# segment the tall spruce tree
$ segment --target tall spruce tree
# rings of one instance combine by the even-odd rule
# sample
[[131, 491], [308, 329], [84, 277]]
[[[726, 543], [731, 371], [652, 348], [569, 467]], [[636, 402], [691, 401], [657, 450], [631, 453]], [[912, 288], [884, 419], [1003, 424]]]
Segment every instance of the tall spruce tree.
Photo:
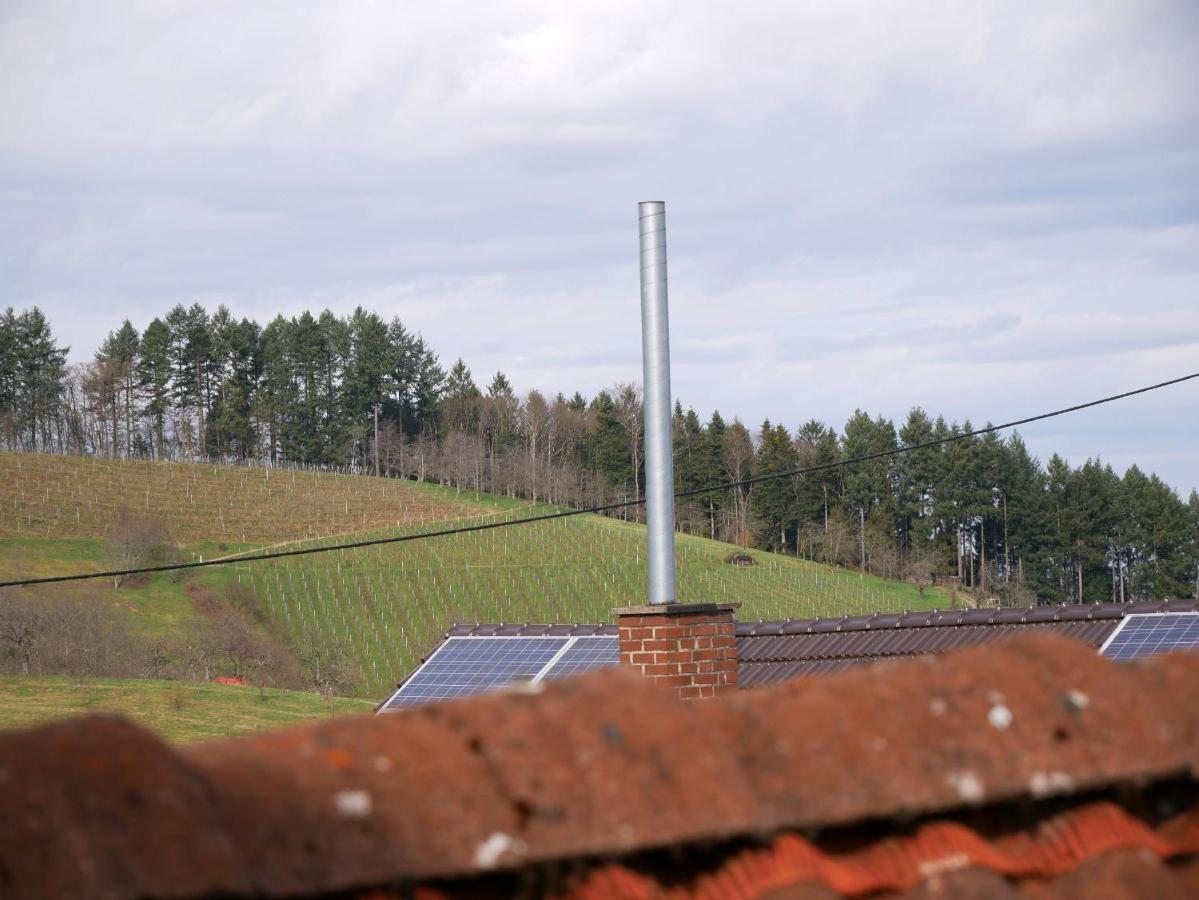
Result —
[[155, 317], [147, 327], [140, 341], [138, 364], [136, 368], [137, 394], [140, 399], [139, 414], [148, 422], [150, 453], [154, 459], [165, 458], [169, 452], [167, 445], [167, 424], [171, 406], [171, 337], [169, 327], [160, 319]]
[[19, 436], [18, 418], [19, 370], [16, 317], [13, 308], [9, 307], [0, 316], [0, 439], [6, 449], [14, 449], [18, 446]]
[[[797, 496], [795, 477], [769, 479], [755, 485], [751, 503], [757, 537], [762, 545], [777, 552], [786, 552], [794, 534]], [[767, 419], [763, 424], [754, 464], [754, 477], [781, 473], [798, 468], [798, 454], [787, 429], [783, 425], [773, 426]]]
[[[113, 454], [120, 449], [127, 458], [133, 455], [135, 406], [138, 379], [137, 370], [140, 338], [136, 329], [129, 320], [125, 318], [120, 329], [110, 333], [102, 344], [97, 355], [97, 361], [108, 370], [112, 384]], [[118, 424], [123, 425], [124, 446], [118, 447]]]
[[36, 305], [15, 318], [15, 331], [17, 358], [17, 401], [19, 426], [26, 439], [26, 449], [33, 451], [55, 449], [53, 441], [55, 425], [59, 422], [58, 405], [63, 392], [68, 348], [58, 346], [48, 321]]

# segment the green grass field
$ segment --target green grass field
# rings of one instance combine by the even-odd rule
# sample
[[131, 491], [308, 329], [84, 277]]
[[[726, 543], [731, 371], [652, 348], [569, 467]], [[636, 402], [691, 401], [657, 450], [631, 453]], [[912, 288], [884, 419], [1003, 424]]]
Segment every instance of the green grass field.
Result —
[[[177, 580], [160, 574], [115, 590], [110, 582], [81, 582], [44, 588], [115, 605], [141, 634], [183, 635], [197, 621], [196, 590], [227, 597], [238, 584], [262, 600], [260, 626], [301, 655], [315, 643], [337, 650], [350, 677], [343, 690], [360, 697], [381, 697], [429, 651], [452, 623], [482, 621], [608, 621], [612, 608], [638, 603], [646, 591], [645, 527], [591, 515], [507, 528], [257, 563], [244, 562], [192, 572]], [[175, 497], [203, 497], [217, 533], [206, 537], [199, 507], [187, 502], [161, 504], [157, 509], [177, 535], [191, 535], [181, 551], [184, 559], [224, 556], [263, 547], [300, 547], [520, 517], [549, 508], [437, 486], [362, 477], [285, 472], [264, 476], [262, 471], [160, 463], [128, 463], [0, 454], [0, 509], [19, 509], [25, 524], [0, 531], [0, 577], [31, 577], [110, 568], [105, 546], [106, 515], [158, 485], [174, 485]], [[681, 534], [677, 542], [678, 589], [681, 601], [739, 601], [741, 621], [950, 606], [948, 594], [778, 555], [751, 551], [756, 566], [732, 566], [727, 559], [739, 547]], [[346, 533], [364, 521], [359, 496], [393, 504], [390, 511]], [[260, 494], [262, 521], [254, 523], [246, 502], [247, 485], [274, 493]], [[53, 494], [51, 474], [70, 472], [71, 487]], [[80, 499], [93, 495], [104, 499], [83, 516]], [[336, 504], [354, 512], [343, 522], [327, 514]], [[336, 501], [298, 502], [328, 489]], [[236, 542], [229, 533], [244, 531], [260, 537]], [[42, 486], [41, 495], [23, 481]]]
[[5, 676], [0, 677], [0, 729], [27, 727], [76, 714], [106, 712], [122, 714], [173, 742], [188, 742], [250, 733], [336, 715], [368, 713], [373, 706], [367, 701], [335, 697], [332, 711], [324, 699], [316, 694], [267, 688], [262, 699], [257, 688], [174, 681], [139, 679], [82, 679]]

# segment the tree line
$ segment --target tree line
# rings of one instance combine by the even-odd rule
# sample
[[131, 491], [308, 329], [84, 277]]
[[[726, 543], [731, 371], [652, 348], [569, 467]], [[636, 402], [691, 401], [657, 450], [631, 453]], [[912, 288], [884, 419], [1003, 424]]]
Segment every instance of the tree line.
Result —
[[[420, 335], [360, 308], [344, 318], [328, 312], [276, 318], [265, 326], [197, 305], [177, 306], [139, 332], [128, 320], [107, 336], [91, 361], [71, 366], [39, 309], [0, 315], [0, 441], [6, 449], [141, 458], [329, 466], [443, 483], [560, 504], [595, 505], [637, 497], [644, 488], [641, 395], [634, 385], [618, 385], [593, 397], [518, 393], [501, 371], [481, 388], [461, 358], [446, 370]], [[1184, 501], [1158, 477], [1133, 467], [1121, 476], [1096, 459], [1074, 469], [1056, 454], [1042, 466], [1016, 434], [1005, 440], [992, 433], [850, 466], [842, 460], [970, 432], [971, 423], [948, 423], [917, 408], [900, 424], [856, 410], [840, 431], [813, 419], [794, 430], [768, 420], [756, 429], [675, 405], [674, 426], [676, 488], [683, 491], [818, 465], [826, 469], [707, 494], [679, 503], [677, 521], [685, 531], [921, 583], [946, 578], [1001, 602], [1130, 600], [1199, 594], [1199, 493]]]

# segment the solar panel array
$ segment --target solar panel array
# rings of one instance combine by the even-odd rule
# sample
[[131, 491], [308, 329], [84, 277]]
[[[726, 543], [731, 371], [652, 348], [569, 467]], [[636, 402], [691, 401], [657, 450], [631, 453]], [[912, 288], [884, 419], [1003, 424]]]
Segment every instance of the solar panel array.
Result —
[[404, 682], [383, 707], [384, 711], [404, 709], [430, 702], [487, 693], [521, 680], [536, 682], [546, 679], [556, 679], [617, 664], [619, 659], [618, 638], [614, 636], [577, 637], [461, 636], [448, 638], [408, 680]]
[[1134, 614], [1126, 616], [1101, 648], [1101, 655], [1116, 660], [1131, 660], [1173, 651], [1199, 649], [1199, 613], [1168, 613]]
[[543, 679], [552, 680], [617, 665], [619, 661], [619, 639], [614, 636], [601, 636], [597, 637], [578, 637], [542, 676]]

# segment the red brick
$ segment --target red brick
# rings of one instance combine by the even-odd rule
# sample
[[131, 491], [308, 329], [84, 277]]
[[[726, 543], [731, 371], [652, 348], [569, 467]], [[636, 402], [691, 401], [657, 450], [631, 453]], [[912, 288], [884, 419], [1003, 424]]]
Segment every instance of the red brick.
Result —
[[681, 699], [700, 699], [702, 696], [701, 688], [692, 686], [680, 687], [678, 692]]
[[662, 640], [658, 640], [647, 640], [642, 642], [642, 648], [647, 651], [663, 652], [672, 651], [678, 647], [676, 641]]
[[714, 661], [719, 658], [718, 651], [711, 649], [696, 649], [691, 656], [697, 661]]
[[700, 671], [699, 664], [691, 662], [678, 663], [678, 670], [680, 674], [696, 675]]
[[659, 640], [666, 639], [674, 639], [687, 637], [692, 630], [688, 628], [671, 625], [672, 626], [659, 626], [652, 629], [652, 637]]
[[656, 663], [642, 667], [643, 674], [652, 677], [656, 677], [679, 674], [678, 665], [669, 663]]
[[631, 654], [630, 663], [633, 665], [643, 665], [653, 663], [655, 660], [655, 654], [644, 652], [635, 652]]
[[668, 652], [663, 654], [666, 658], [662, 661], [676, 663], [683, 663], [690, 662], [692, 658], [690, 651], [681, 650]]
[[657, 676], [654, 680], [657, 684], [667, 686], [685, 686], [690, 685], [691, 679], [690, 675], [675, 675]]
[[637, 627], [623, 628], [620, 629], [620, 637], [622, 641], [639, 640], [654, 637], [654, 633], [655, 629], [651, 627]]

